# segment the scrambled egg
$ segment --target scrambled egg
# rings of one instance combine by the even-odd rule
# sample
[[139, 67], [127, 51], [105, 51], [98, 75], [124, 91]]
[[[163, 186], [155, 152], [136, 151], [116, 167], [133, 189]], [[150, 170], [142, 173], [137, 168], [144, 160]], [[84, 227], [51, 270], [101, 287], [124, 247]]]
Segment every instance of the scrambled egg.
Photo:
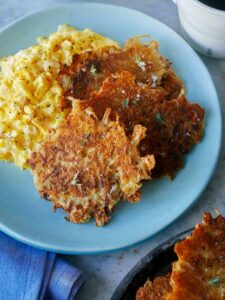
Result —
[[68, 114], [68, 110], [61, 111], [60, 103], [62, 96], [62, 89], [56, 79], [60, 69], [60, 66], [64, 64], [68, 65], [72, 63], [73, 55], [88, 50], [96, 50], [102, 47], [114, 45], [118, 47], [117, 43], [88, 29], [79, 31], [72, 27], [67, 25], [63, 25], [59, 27], [57, 32], [50, 34], [49, 38], [41, 37], [38, 40], [38, 44], [27, 49], [19, 51], [17, 54], [1, 59], [0, 64], [1, 69], [0, 74], [0, 160], [13, 161], [22, 168], [28, 168], [28, 160], [32, 151], [38, 151], [40, 142], [43, 140], [50, 128], [57, 129]]

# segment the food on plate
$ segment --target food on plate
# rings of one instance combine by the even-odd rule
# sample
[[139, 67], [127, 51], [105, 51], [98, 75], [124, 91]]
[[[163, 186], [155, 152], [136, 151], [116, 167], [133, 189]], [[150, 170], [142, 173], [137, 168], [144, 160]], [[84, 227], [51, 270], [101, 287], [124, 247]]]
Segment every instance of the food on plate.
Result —
[[71, 65], [74, 55], [86, 50], [95, 50], [107, 46], [119, 47], [117, 43], [88, 29], [81, 31], [67, 25], [59, 26], [57, 33], [53, 33], [47, 38], [42, 37], [38, 39], [38, 45], [20, 51], [16, 54], [12, 56], [1, 58], [0, 64], [0, 160], [12, 161], [21, 168], [28, 167], [27, 161], [32, 151], [38, 150], [39, 144], [45, 137], [50, 128], [58, 128], [65, 119], [69, 112], [66, 110], [61, 111], [61, 104], [62, 90], [56, 78], [62, 65]]
[[184, 89], [183, 84], [181, 80], [172, 69], [162, 78], [162, 79], [160, 86], [166, 90], [168, 94], [167, 95], [167, 99], [170, 100], [177, 98], [182, 95], [184, 94]]
[[166, 299], [166, 297], [172, 290], [170, 283], [170, 273], [164, 276], [159, 276], [157, 277], [152, 281], [148, 279], [144, 285], [144, 286], [138, 289], [136, 296], [136, 300], [159, 300]]
[[62, 104], [63, 107], [70, 107], [71, 103], [67, 98], [71, 96], [78, 99], [86, 99], [90, 97], [91, 92], [99, 90], [104, 80], [112, 74], [124, 71], [128, 71], [133, 74], [138, 85], [147, 84], [152, 88], [156, 88], [162, 84], [167, 92], [167, 98], [169, 99], [178, 97], [181, 93], [183, 89], [182, 81], [177, 77], [173, 70], [169, 61], [160, 55], [159, 50], [159, 43], [153, 40], [149, 40], [146, 42], [141, 42], [141, 39], [147, 36], [136, 37], [128, 40], [123, 48], [119, 49], [114, 47], [107, 47], [103, 48], [98, 51], [83, 52], [80, 54], [74, 56], [72, 65], [67, 66], [63, 66], [59, 76], [59, 80], [64, 91], [63, 94], [64, 100]]
[[121, 122], [125, 125], [125, 129], [128, 134], [131, 134], [135, 125], [140, 124], [147, 128], [146, 137], [140, 142], [140, 150], [143, 155], [150, 154], [154, 154], [156, 161], [156, 165], [152, 172], [152, 177], [159, 177], [165, 175], [173, 177], [176, 171], [183, 166], [183, 157], [193, 146], [201, 140], [204, 126], [203, 127], [204, 110], [197, 104], [190, 104], [183, 95], [178, 98], [170, 101], [167, 100], [167, 93], [164, 88], [158, 87], [153, 89], [148, 84], [136, 85], [135, 76], [125, 70], [121, 74], [116, 73], [105, 79], [99, 91], [92, 92], [89, 99], [81, 101], [81, 106], [84, 108], [91, 106], [99, 118], [102, 118], [106, 109], [110, 106], [113, 118], [118, 114]]
[[140, 157], [138, 149], [138, 145], [145, 136], [146, 129], [140, 125], [135, 126], [131, 137], [127, 137], [123, 126], [120, 122], [117, 116], [114, 121], [110, 120], [110, 109], [106, 110], [102, 119], [100, 121], [90, 107], [83, 111], [81, 107], [79, 101], [75, 101], [74, 106], [65, 123], [58, 129], [51, 131], [48, 136], [41, 145], [39, 151], [33, 153], [30, 160], [30, 164], [36, 186], [41, 196], [50, 200], [53, 202], [53, 208], [63, 208], [68, 214], [68, 220], [77, 223], [87, 222], [93, 216], [97, 226], [102, 226], [108, 222], [110, 218], [110, 214], [113, 208], [120, 199], [125, 199], [131, 202], [136, 202], [140, 200], [140, 196], [141, 180], [150, 178], [149, 174], [155, 163], [153, 155], [147, 155], [144, 157]]
[[[149, 279], [144, 286], [138, 290], [136, 298], [138, 300], [149, 300], [153, 299], [164, 300], [201, 300], [205, 299], [210, 300], [225, 300], [225, 218], [220, 214], [214, 219], [210, 213], [205, 213], [204, 215], [202, 224], [197, 224], [191, 236], [189, 236], [184, 240], [176, 244], [174, 250], [179, 260], [173, 263], [172, 270], [169, 279], [169, 283], [171, 291], [168, 293], [169, 289], [168, 282], [168, 276], [160, 277], [157, 281], [157, 277], [152, 283]], [[163, 291], [160, 297], [154, 297], [155, 293], [159, 293]], [[160, 285], [155, 285], [156, 280], [159, 284]]]
[[204, 111], [198, 104], [189, 103], [185, 97], [182, 80], [177, 76], [170, 62], [159, 53], [159, 42], [150, 39], [147, 35], [130, 38], [121, 49], [117, 43], [88, 29], [80, 31], [68, 25], [61, 25], [57, 32], [50, 34], [48, 38], [40, 37], [36, 45], [0, 60], [0, 160], [12, 161], [22, 168], [31, 168], [36, 186], [41, 196], [52, 201], [54, 209], [61, 207], [68, 213], [68, 220], [77, 223], [83, 223], [94, 217], [97, 225], [102, 226], [109, 221], [111, 212], [118, 201], [125, 199], [131, 202], [140, 201], [140, 190], [143, 180], [155, 177], [168, 176], [172, 178], [183, 165], [184, 155], [191, 150], [192, 146], [202, 140]]

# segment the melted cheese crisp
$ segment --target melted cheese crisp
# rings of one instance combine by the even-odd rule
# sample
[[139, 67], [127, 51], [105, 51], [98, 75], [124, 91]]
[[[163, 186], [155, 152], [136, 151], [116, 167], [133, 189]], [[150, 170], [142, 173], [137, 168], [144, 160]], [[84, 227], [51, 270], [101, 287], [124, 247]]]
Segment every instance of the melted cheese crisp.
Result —
[[67, 25], [63, 25], [59, 27], [57, 32], [51, 34], [48, 38], [42, 37], [38, 39], [38, 44], [27, 49], [19, 51], [17, 54], [1, 59], [0, 64], [1, 69], [0, 74], [0, 160], [12, 161], [22, 168], [28, 167], [27, 161], [32, 151], [37, 151], [41, 142], [50, 128], [57, 129], [68, 114], [68, 110], [61, 110], [60, 104], [62, 96], [62, 90], [56, 79], [60, 69], [60, 66], [64, 64], [68, 65], [72, 63], [73, 55], [88, 50], [96, 50], [102, 47], [113, 45], [118, 48], [117, 43], [88, 29], [79, 31], [72, 27]]

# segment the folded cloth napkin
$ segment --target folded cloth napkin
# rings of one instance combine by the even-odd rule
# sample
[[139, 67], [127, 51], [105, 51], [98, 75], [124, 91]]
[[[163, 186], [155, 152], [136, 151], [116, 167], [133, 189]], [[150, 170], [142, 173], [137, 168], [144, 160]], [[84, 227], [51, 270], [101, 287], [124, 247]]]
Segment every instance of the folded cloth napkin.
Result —
[[44, 299], [51, 300], [69, 300], [74, 299], [79, 289], [85, 280], [84, 275], [77, 269], [64, 260], [60, 258], [53, 253], [43, 251], [26, 245], [12, 239], [0, 232], [0, 299], [3, 300], [40, 300]]

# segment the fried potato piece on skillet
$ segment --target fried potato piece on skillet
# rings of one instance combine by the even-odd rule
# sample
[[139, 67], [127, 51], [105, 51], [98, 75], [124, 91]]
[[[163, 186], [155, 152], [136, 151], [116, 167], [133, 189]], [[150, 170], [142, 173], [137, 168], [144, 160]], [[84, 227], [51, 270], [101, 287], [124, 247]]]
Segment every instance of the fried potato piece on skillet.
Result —
[[225, 219], [220, 215], [214, 219], [210, 213], [205, 213], [203, 219], [203, 224], [198, 224], [190, 237], [181, 242], [176, 244], [175, 251], [178, 257], [178, 261], [174, 263], [171, 277], [172, 293], [165, 299], [170, 300], [225, 300]]
[[146, 129], [140, 125], [135, 126], [132, 135], [128, 138], [117, 116], [114, 121], [110, 121], [110, 109], [106, 110], [100, 122], [90, 107], [83, 111], [80, 106], [80, 101], [75, 101], [73, 109], [66, 121], [57, 131], [52, 131], [49, 135], [48, 139], [43, 142], [39, 152], [34, 152], [31, 157], [30, 162], [31, 169], [33, 173], [35, 185], [41, 196], [50, 200], [53, 202], [53, 208], [63, 208], [68, 214], [68, 220], [77, 223], [84, 223], [94, 216], [97, 226], [102, 226], [108, 222], [110, 218], [110, 214], [113, 208], [120, 199], [125, 199], [131, 202], [136, 202], [140, 200], [140, 189], [142, 179], [150, 179], [149, 174], [155, 163], [153, 154], [141, 158], [138, 149], [138, 144], [145, 136]]
[[164, 276], [159, 276], [157, 277], [152, 281], [148, 279], [143, 287], [139, 288], [136, 295], [136, 300], [164, 300], [172, 290], [170, 283], [170, 276], [171, 274], [170, 273]]
[[124, 71], [128, 71], [134, 75], [138, 84], [144, 83], [154, 88], [158, 87], [161, 83], [167, 92], [167, 99], [171, 99], [178, 96], [181, 92], [183, 85], [181, 81], [176, 75], [171, 66], [171, 63], [160, 55], [159, 50], [159, 44], [155, 41], [150, 41], [146, 43], [141, 43], [141, 36], [128, 40], [123, 49], [118, 49], [114, 47], [106, 47], [96, 51], [83, 52], [83, 53], [74, 56], [73, 63], [69, 66], [62, 67], [58, 79], [63, 89], [63, 95], [62, 108], [72, 106], [67, 96], [71, 96], [78, 99], [86, 99], [90, 97], [91, 92], [99, 90], [104, 80], [112, 74]]
[[139, 289], [136, 296], [136, 300], [220, 300], [225, 300], [225, 218], [219, 215], [214, 219], [210, 213], [205, 213], [203, 219], [203, 224], [198, 224], [191, 235], [184, 240], [175, 245], [175, 251], [178, 257], [178, 261], [173, 264], [172, 273], [165, 276], [160, 276], [155, 278], [154, 281], [147, 280], [144, 286]]
[[201, 140], [203, 132], [203, 127], [204, 110], [197, 104], [191, 104], [183, 96], [167, 102], [165, 89], [159, 87], [154, 89], [145, 84], [138, 86], [135, 81], [135, 77], [130, 73], [125, 71], [119, 74], [115, 74], [105, 80], [101, 88], [98, 92], [93, 92], [88, 100], [81, 101], [81, 106], [84, 108], [91, 106], [99, 118], [102, 118], [106, 108], [110, 107], [112, 110], [112, 118], [119, 114], [121, 122], [125, 124], [125, 129], [128, 134], [131, 134], [135, 125], [140, 124], [147, 128], [146, 138], [140, 142], [140, 151], [144, 156], [150, 153], [155, 155], [156, 165], [152, 172], [152, 177], [160, 177], [166, 175], [173, 177], [176, 171], [182, 168], [184, 154], [191, 150], [192, 146]]

